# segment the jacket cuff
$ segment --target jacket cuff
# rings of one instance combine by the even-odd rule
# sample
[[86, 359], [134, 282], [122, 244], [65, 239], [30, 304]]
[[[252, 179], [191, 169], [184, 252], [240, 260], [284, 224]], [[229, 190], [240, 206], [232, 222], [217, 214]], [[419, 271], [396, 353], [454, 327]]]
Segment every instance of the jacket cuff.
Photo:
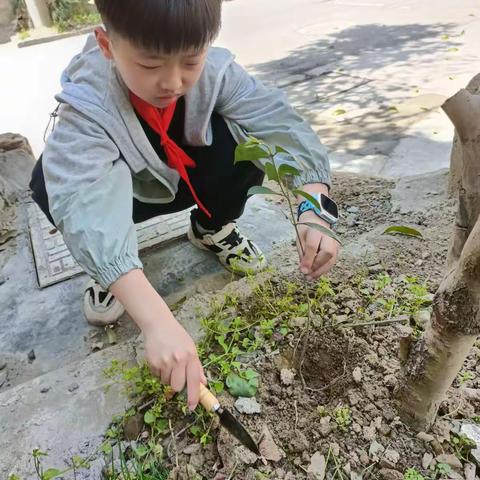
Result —
[[302, 170], [301, 175], [292, 178], [294, 188], [300, 188], [304, 185], [314, 183], [319, 183], [326, 184], [330, 190], [331, 186], [331, 180], [330, 173], [326, 170]]
[[136, 269], [143, 269], [143, 265], [138, 256], [136, 255], [126, 254], [115, 258], [108, 264], [97, 268], [97, 272], [96, 279], [103, 289], [107, 289], [122, 276]]

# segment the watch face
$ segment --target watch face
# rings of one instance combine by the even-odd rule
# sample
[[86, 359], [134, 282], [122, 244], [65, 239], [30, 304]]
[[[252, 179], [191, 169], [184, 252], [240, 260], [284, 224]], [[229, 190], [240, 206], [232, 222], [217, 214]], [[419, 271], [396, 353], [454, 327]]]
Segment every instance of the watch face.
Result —
[[338, 218], [338, 208], [335, 202], [326, 196], [322, 194], [320, 197], [321, 197], [321, 205], [324, 210], [331, 215], [336, 218]]

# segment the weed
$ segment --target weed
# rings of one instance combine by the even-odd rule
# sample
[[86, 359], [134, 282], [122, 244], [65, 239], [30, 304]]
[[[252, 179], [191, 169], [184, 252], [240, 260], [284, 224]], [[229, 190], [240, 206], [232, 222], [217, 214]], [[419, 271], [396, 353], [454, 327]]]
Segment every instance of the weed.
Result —
[[450, 442], [455, 454], [460, 460], [467, 461], [469, 460], [471, 450], [476, 448], [476, 442], [470, 439], [464, 434], [458, 434], [460, 435], [455, 435], [451, 437]]
[[452, 473], [452, 469], [449, 464], [439, 463], [435, 466], [435, 471], [434, 471], [436, 478], [446, 478]]
[[344, 432], [348, 431], [348, 427], [352, 422], [351, 415], [351, 411], [349, 407], [338, 406], [334, 409], [333, 413], [333, 417], [339, 429]]
[[461, 386], [462, 385], [469, 381], [474, 379], [476, 375], [469, 371], [466, 371], [459, 374], [458, 378], [458, 382]]
[[409, 468], [404, 474], [404, 480], [426, 480], [424, 476], [418, 472], [415, 468]]

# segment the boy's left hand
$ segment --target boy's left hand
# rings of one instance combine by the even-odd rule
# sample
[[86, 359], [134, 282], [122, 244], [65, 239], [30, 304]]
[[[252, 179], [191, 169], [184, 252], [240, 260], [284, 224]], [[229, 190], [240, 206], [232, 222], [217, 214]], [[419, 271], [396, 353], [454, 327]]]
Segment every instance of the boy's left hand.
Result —
[[[298, 225], [299, 238], [303, 248], [303, 254], [297, 237], [297, 248], [299, 252], [300, 262], [300, 271], [306, 276], [307, 280], [313, 280], [317, 279], [322, 275], [328, 272], [336, 262], [340, 246], [337, 241], [319, 231], [304, 225]], [[330, 229], [330, 225], [325, 221], [317, 216], [313, 211], [307, 211], [302, 214], [299, 222], [314, 223]], [[321, 184], [309, 184], [302, 189], [310, 194], [319, 193], [323, 193], [328, 195], [328, 186]]]

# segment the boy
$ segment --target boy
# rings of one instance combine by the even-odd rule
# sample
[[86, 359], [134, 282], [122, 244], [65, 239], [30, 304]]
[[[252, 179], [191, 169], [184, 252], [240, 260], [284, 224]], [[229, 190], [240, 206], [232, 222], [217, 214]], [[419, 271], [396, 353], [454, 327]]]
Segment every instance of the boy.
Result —
[[[45, 149], [34, 170], [31, 185], [33, 197], [54, 225], [60, 229], [73, 256], [92, 278], [85, 291], [85, 315], [91, 324], [113, 323], [126, 309], [144, 334], [146, 358], [153, 373], [178, 392], [187, 384], [189, 408], [196, 408], [200, 383], [206, 381], [193, 341], [143, 274], [139, 258], [134, 224], [155, 216], [175, 212], [194, 206], [188, 238], [196, 247], [213, 251], [225, 267], [238, 273], [262, 270], [266, 262], [259, 248], [238, 230], [235, 221], [243, 212], [249, 187], [262, 184], [263, 170], [248, 162], [233, 165], [235, 146], [251, 134], [273, 145], [280, 145], [293, 155], [284, 161], [294, 163], [303, 173], [298, 185], [313, 195], [320, 195], [327, 209], [320, 211], [304, 201], [299, 210], [302, 221], [328, 226], [336, 221], [333, 202], [326, 197], [329, 190], [329, 166], [325, 151], [314, 133], [293, 110], [278, 91], [267, 89], [236, 64], [230, 51], [209, 47], [217, 35], [221, 24], [221, 0], [95, 0], [106, 29], [98, 28], [81, 53], [74, 57], [62, 76], [62, 92], [56, 97], [60, 103], [58, 124], [49, 138]], [[338, 244], [312, 228], [302, 227], [299, 235], [305, 251], [300, 260], [300, 270], [310, 279], [315, 279], [330, 269], [336, 260]]]

